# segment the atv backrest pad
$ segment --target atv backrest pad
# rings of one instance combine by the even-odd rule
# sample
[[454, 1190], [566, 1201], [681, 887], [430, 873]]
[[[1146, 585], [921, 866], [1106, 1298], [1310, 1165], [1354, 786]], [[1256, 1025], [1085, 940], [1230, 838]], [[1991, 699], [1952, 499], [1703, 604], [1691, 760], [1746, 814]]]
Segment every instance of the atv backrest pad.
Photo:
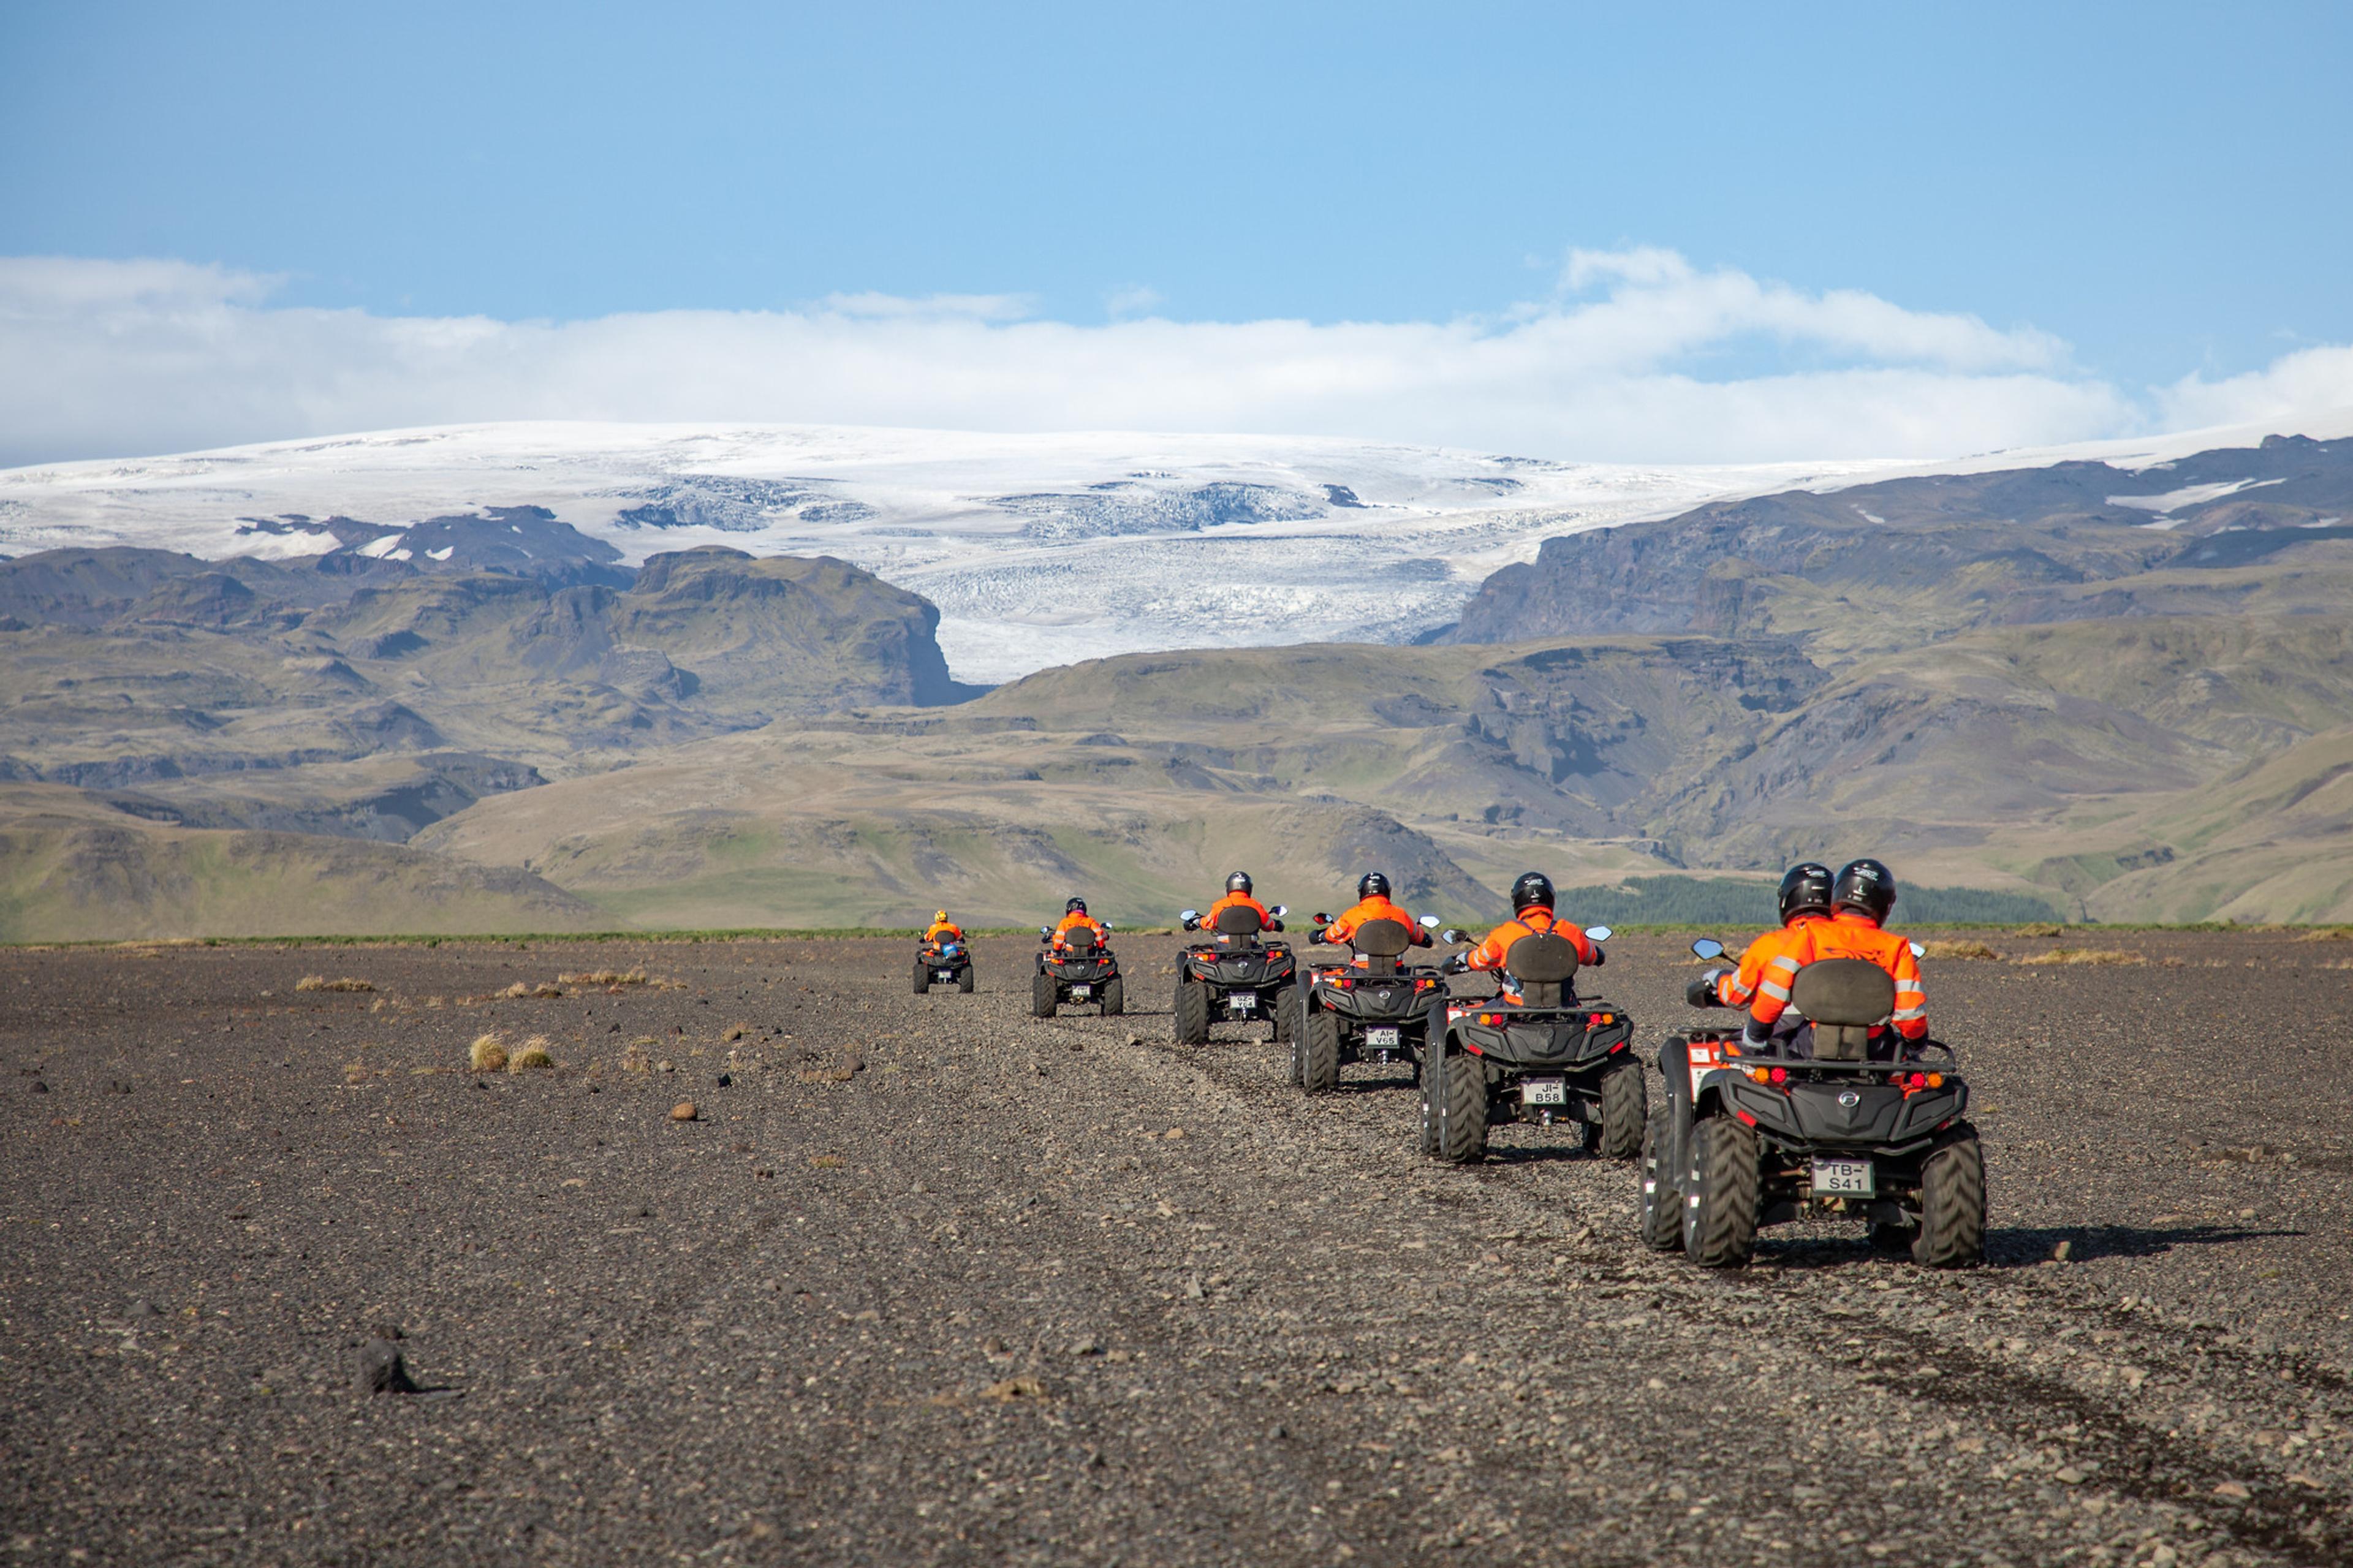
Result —
[[1247, 906], [1233, 905], [1218, 911], [1213, 929], [1218, 935], [1237, 938], [1254, 936], [1263, 929], [1263, 922], [1256, 911]]

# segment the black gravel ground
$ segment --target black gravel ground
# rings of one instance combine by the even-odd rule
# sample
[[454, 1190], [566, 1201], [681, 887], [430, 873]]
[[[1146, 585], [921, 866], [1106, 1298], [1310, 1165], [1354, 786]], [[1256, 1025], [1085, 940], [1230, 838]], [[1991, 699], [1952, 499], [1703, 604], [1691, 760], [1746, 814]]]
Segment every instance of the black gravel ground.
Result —
[[[1992, 1170], [1992, 1258], [1985, 1268], [1939, 1275], [1867, 1255], [1855, 1226], [1771, 1231], [1751, 1269], [1718, 1278], [1638, 1247], [1632, 1168], [1587, 1158], [1568, 1132], [1504, 1131], [1482, 1168], [1440, 1170], [1415, 1154], [1411, 1090], [1354, 1068], [1339, 1095], [1309, 1102], [1254, 1029], [1194, 1050], [1166, 1044], [1170, 938], [1123, 938], [1140, 1013], [1030, 1021], [1023, 943], [983, 941], [979, 994], [908, 994], [908, 943], [872, 942], [8, 950], [0, 972], [0, 1562], [704, 1562], [2024, 1563], [2337, 1563], [2353, 1556], [2353, 1295], [2349, 945], [2270, 935], [2116, 935], [2137, 965], [2019, 965], [2051, 942], [1989, 935], [2004, 961], [1930, 961], [1931, 1006], [1970, 1068]], [[1667, 938], [1624, 938], [1603, 975], [1652, 1044], [1679, 1023], [1689, 959]], [[471, 1074], [467, 1044], [485, 1029], [549, 1039], [554, 1070]], [[565, 995], [470, 1001], [580, 970], [636, 968], [679, 986], [564, 984]], [[393, 1335], [417, 1394], [355, 1393], [359, 1365]], [[373, 992], [298, 991], [306, 974], [364, 979]]]

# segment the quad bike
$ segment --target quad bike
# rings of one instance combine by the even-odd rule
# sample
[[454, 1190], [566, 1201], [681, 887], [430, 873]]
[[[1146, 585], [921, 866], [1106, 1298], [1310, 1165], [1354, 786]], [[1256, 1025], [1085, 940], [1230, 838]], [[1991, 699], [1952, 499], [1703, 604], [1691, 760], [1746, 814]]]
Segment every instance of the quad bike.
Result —
[[[1413, 932], [1399, 921], [1367, 920], [1345, 940], [1362, 963], [1337, 959], [1308, 963], [1306, 973], [1290, 993], [1293, 1013], [1287, 1028], [1292, 1047], [1290, 1079], [1312, 1094], [1328, 1093], [1336, 1089], [1343, 1066], [1356, 1062], [1392, 1063], [1401, 1059], [1414, 1063], [1417, 1073], [1433, 1025], [1442, 1034], [1446, 979], [1434, 968], [1405, 966], [1399, 961], [1410, 949]], [[1319, 915], [1311, 942], [1323, 941], [1329, 917]], [[1440, 924], [1435, 917], [1423, 917], [1420, 924], [1433, 930]]]
[[[1180, 955], [1174, 1005], [1174, 1035], [1177, 1044], [1206, 1044], [1213, 1022], [1271, 1022], [1277, 1042], [1288, 1041], [1297, 969], [1289, 944], [1263, 940], [1264, 924], [1254, 909], [1236, 905], [1218, 911], [1211, 928], [1213, 941], [1187, 947]], [[1201, 930], [1201, 916], [1189, 909], [1181, 914], [1184, 931]], [[1285, 907], [1275, 906], [1276, 930]]]
[[[1623, 1010], [1607, 1002], [1578, 999], [1572, 984], [1579, 964], [1576, 947], [1557, 935], [1544, 931], [1522, 937], [1506, 951], [1504, 989], [1489, 999], [1458, 998], [1445, 1005], [1443, 1023], [1431, 1019], [1432, 1046], [1422, 1063], [1421, 1146], [1423, 1152], [1448, 1163], [1475, 1163], [1485, 1157], [1490, 1125], [1516, 1121], [1546, 1126], [1567, 1121], [1582, 1125], [1585, 1148], [1607, 1159], [1630, 1159], [1641, 1146], [1647, 1096], [1643, 1067], [1630, 1042], [1631, 1024]], [[1598, 944], [1613, 933], [1598, 925], [1584, 933]], [[1450, 973], [1464, 973], [1462, 954], [1446, 962]], [[1461, 942], [1466, 933], [1449, 930], [1444, 940]]]
[[[1078, 929], [1061, 950], [1050, 949], [1038, 954], [1032, 991], [1033, 1016], [1052, 1018], [1060, 1005], [1095, 1003], [1103, 1017], [1124, 1013], [1124, 985], [1116, 960], [1105, 938], [1090, 929]], [[1040, 927], [1041, 942], [1051, 941], [1052, 928]]]
[[913, 988], [915, 994], [926, 994], [933, 984], [955, 984], [960, 992], [970, 994], [975, 988], [974, 970], [968, 945], [960, 939], [922, 943], [914, 962], [913, 975]]
[[[1694, 1263], [1711, 1268], [1738, 1267], [1749, 1261], [1758, 1227], [1815, 1215], [1864, 1219], [1872, 1246], [1935, 1268], [1962, 1267], [1983, 1259], [1986, 1177], [1978, 1133], [1965, 1118], [1969, 1089], [1954, 1070], [1951, 1047], [1932, 1041], [1905, 1042], [1884, 1027], [1894, 1007], [1894, 983], [1883, 968], [1862, 959], [1832, 958], [1806, 964], [1792, 980], [1788, 1010], [1803, 1022], [1795, 1037], [1760, 1052], [1744, 1046], [1740, 1028], [1697, 1028], [1670, 1039], [1660, 1057], [1669, 1098], [1653, 1114], [1643, 1142], [1641, 1232], [1645, 1244], [1662, 1252], [1680, 1247]], [[1686, 997], [1695, 1006], [1719, 1005], [1712, 978], [1693, 981]], [[1722, 956], [1722, 944], [1704, 939], [1693, 946], [1703, 959]]]

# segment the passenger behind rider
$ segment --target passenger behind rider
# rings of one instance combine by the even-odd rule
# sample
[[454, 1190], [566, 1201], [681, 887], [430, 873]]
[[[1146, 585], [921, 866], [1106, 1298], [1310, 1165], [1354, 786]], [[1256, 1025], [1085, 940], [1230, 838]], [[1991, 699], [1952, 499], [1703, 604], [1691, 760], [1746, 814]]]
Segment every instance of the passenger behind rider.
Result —
[[[1309, 942], [1349, 944], [1357, 930], [1369, 921], [1385, 920], [1396, 921], [1408, 929], [1412, 945], [1428, 947], [1431, 944], [1430, 935], [1408, 910], [1392, 900], [1390, 881], [1384, 873], [1374, 871], [1362, 876], [1357, 886], [1358, 902], [1320, 929], [1310, 932]], [[1356, 953], [1353, 962], [1356, 967], [1367, 967], [1366, 955]]]
[[1895, 1005], [1890, 1020], [1895, 1032], [1907, 1044], [1926, 1040], [1929, 1032], [1924, 984], [1910, 941], [1882, 929], [1897, 899], [1896, 882], [1888, 868], [1874, 858], [1852, 860], [1839, 872], [1832, 898], [1833, 919], [1811, 932], [1817, 958], [1849, 957], [1864, 959], [1884, 968], [1895, 984]]
[[960, 942], [965, 940], [965, 935], [962, 929], [950, 921], [945, 910], [936, 911], [931, 924], [923, 933], [923, 942], [927, 945], [935, 947], [945, 942]]
[[[1909, 941], [1880, 929], [1896, 897], [1894, 879], [1883, 863], [1868, 858], [1852, 861], [1834, 876], [1820, 863], [1800, 863], [1786, 871], [1778, 896], [1783, 929], [1765, 933], [1749, 945], [1735, 972], [1712, 972], [1694, 984], [1694, 993], [1709, 993], [1724, 1005], [1748, 1009], [1742, 1044], [1746, 1051], [1780, 1051], [1796, 1057], [1811, 1055], [1805, 1019], [1789, 1011], [1790, 987], [1799, 969], [1819, 959], [1861, 958], [1887, 971], [1895, 985], [1895, 1007], [1890, 1022], [1898, 1037], [1909, 1043], [1927, 1037], [1924, 988]], [[1891, 1042], [1873, 1048], [1873, 1059], [1892, 1058], [1897, 1047]]]
[[[1232, 908], [1247, 908], [1256, 912], [1264, 930], [1277, 931], [1284, 930], [1282, 922], [1268, 907], [1257, 900], [1253, 895], [1253, 880], [1246, 871], [1235, 870], [1225, 879], [1226, 891], [1198, 921], [1201, 929], [1215, 932], [1217, 918], [1221, 911]], [[1219, 941], [1229, 940], [1221, 936]]]
[[1090, 916], [1083, 898], [1072, 897], [1066, 903], [1066, 913], [1056, 928], [1042, 940], [1057, 953], [1068, 951], [1073, 944], [1072, 932], [1092, 932], [1092, 937], [1082, 937], [1075, 945], [1090, 945], [1108, 942], [1108, 928]]
[[1511, 946], [1530, 935], [1551, 933], [1570, 943], [1581, 966], [1597, 966], [1605, 961], [1602, 951], [1575, 924], [1557, 921], [1553, 911], [1556, 894], [1549, 879], [1535, 871], [1523, 873], [1513, 884], [1510, 900], [1516, 912], [1514, 919], [1494, 928], [1480, 944], [1461, 959], [1463, 969], [1497, 971], [1502, 995], [1516, 1004], [1522, 1000], [1517, 983], [1506, 969]]

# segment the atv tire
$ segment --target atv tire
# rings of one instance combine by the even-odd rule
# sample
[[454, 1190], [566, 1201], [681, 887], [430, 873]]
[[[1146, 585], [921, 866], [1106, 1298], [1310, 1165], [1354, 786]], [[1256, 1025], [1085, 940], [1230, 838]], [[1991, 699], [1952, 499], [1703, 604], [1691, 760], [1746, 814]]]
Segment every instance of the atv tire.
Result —
[[926, 961], [918, 958], [914, 963], [913, 973], [913, 994], [920, 995], [928, 994], [930, 986], [930, 967]]
[[1187, 1045], [1206, 1045], [1209, 1033], [1209, 994], [1207, 985], [1189, 980], [1180, 980], [1176, 989], [1173, 1010], [1174, 1036], [1176, 1043]]
[[1440, 1056], [1433, 1054], [1436, 1096], [1440, 1110], [1436, 1157], [1451, 1165], [1482, 1163], [1486, 1155], [1490, 1095], [1485, 1066], [1477, 1057], [1450, 1051]]
[[1124, 977], [1114, 976], [1103, 987], [1101, 993], [1102, 1016], [1107, 1016], [1124, 1015]]
[[1685, 1164], [1687, 1185], [1683, 1214], [1683, 1246], [1687, 1258], [1702, 1267], [1716, 1268], [1743, 1267], [1751, 1259], [1757, 1231], [1761, 1192], [1761, 1154], [1757, 1133], [1727, 1117], [1709, 1117], [1693, 1129]]
[[1678, 1175], [1680, 1165], [1675, 1146], [1675, 1109], [1671, 1102], [1652, 1109], [1646, 1125], [1640, 1162], [1641, 1186], [1639, 1226], [1641, 1242], [1651, 1250], [1664, 1252], [1677, 1250], [1683, 1244], [1683, 1195]]
[[1600, 1085], [1601, 1123], [1594, 1152], [1602, 1158], [1619, 1162], [1639, 1155], [1644, 1140], [1647, 1091], [1644, 1068], [1631, 1055], [1603, 1075]]
[[1297, 1023], [1293, 1010], [1302, 988], [1294, 983], [1279, 987], [1273, 994], [1271, 1007], [1274, 1043], [1290, 1043], [1293, 1038]]
[[970, 994], [975, 989], [975, 969], [968, 962], [959, 969], [956, 982], [958, 992]]
[[1059, 999], [1059, 985], [1052, 975], [1041, 971], [1033, 976], [1032, 1000], [1033, 1016], [1039, 1018], [1051, 1018], [1055, 1016]]
[[1921, 1224], [1911, 1248], [1913, 1259], [1924, 1267], [1949, 1268], [1981, 1263], [1984, 1254], [1986, 1189], [1982, 1149], [1976, 1129], [1962, 1121], [1923, 1163], [1921, 1173]]
[[1329, 1094], [1336, 1089], [1340, 1077], [1340, 1028], [1338, 1019], [1329, 1013], [1318, 1011], [1308, 1018], [1295, 1053], [1301, 1070], [1301, 1087], [1311, 1095]]

